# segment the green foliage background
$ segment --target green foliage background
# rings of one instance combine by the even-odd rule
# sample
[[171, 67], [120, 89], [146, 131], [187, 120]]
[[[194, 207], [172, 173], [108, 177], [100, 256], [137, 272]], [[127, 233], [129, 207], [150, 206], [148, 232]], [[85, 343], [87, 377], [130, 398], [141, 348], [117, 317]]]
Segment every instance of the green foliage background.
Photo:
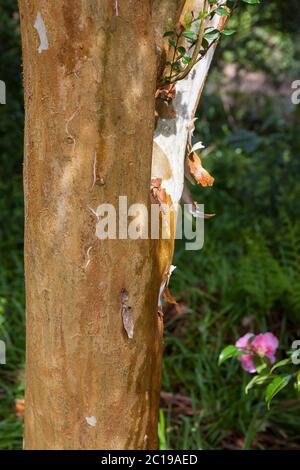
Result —
[[[298, 29], [300, 14], [297, 0], [287, 2], [266, 0], [260, 6], [246, 7], [229, 24], [238, 31], [236, 35], [223, 39], [216, 55], [198, 115], [197, 140], [203, 140], [207, 148], [203, 162], [216, 179], [214, 187], [206, 189], [194, 188], [195, 199], [205, 203], [206, 212], [216, 212], [216, 217], [206, 222], [204, 250], [197, 252], [186, 252], [182, 243], [178, 243], [175, 258], [176, 269], [171, 282], [171, 289], [180, 304], [178, 312], [169, 306], [164, 314], [166, 327], [162, 409], [160, 416], [160, 439], [162, 448], [183, 449], [243, 449], [300, 448], [300, 402], [295, 391], [290, 389], [283, 392], [268, 412], [257, 389], [246, 399], [242, 390], [250, 377], [241, 370], [237, 361], [230, 361], [220, 368], [216, 367], [218, 354], [223, 347], [248, 331], [271, 331], [280, 337], [279, 358], [299, 334], [300, 304], [300, 135], [299, 130], [300, 106], [291, 105], [291, 82], [300, 77], [299, 52], [300, 45]], [[16, 1], [0, 0], [0, 78], [7, 83], [7, 104], [0, 107], [0, 335], [7, 343], [7, 365], [0, 368], [0, 449], [16, 449], [22, 446], [22, 420], [16, 417], [14, 410], [15, 398], [23, 398], [24, 340], [23, 222], [22, 172], [23, 130], [22, 75], [20, 40]], [[264, 85], [250, 92], [248, 84], [263, 76]], [[229, 78], [225, 71], [230, 69], [235, 71]]]

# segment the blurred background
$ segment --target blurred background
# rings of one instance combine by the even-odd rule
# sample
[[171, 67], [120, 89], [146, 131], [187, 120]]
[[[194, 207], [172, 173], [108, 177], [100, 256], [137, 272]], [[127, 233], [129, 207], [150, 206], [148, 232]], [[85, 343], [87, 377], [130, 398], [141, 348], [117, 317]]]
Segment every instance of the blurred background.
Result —
[[[300, 300], [300, 107], [291, 103], [292, 82], [300, 77], [300, 12], [298, 0], [265, 0], [258, 6], [245, 6], [230, 22], [230, 28], [238, 30], [235, 35], [223, 38], [218, 48], [198, 113], [196, 138], [206, 145], [202, 162], [215, 178], [214, 187], [206, 189], [194, 188], [194, 197], [205, 206], [206, 211], [217, 215], [206, 222], [204, 248], [199, 252], [186, 252], [182, 243], [178, 243], [174, 263], [177, 268], [172, 278], [170, 288], [179, 305], [165, 305], [165, 351], [159, 433], [161, 449], [300, 449], [300, 401], [293, 388], [286, 388], [268, 411], [258, 388], [245, 398], [244, 388], [250, 377], [235, 359], [218, 368], [216, 359], [223, 347], [249, 331], [256, 333], [270, 331], [280, 338], [278, 358], [283, 357], [294, 339], [299, 338]], [[0, 337], [7, 345], [7, 365], [0, 367], [0, 449], [18, 449], [22, 447], [24, 376], [24, 331], [23, 226], [22, 163], [23, 155], [23, 111], [21, 54], [17, 4], [16, 0], [0, 0], [0, 79], [7, 83], [7, 104], [0, 107]]]

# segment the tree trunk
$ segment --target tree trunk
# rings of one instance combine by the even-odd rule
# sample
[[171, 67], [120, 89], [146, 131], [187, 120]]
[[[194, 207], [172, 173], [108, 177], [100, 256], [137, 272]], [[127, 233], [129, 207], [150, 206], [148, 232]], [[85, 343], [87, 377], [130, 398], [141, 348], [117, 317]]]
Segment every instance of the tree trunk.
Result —
[[[161, 340], [162, 326], [157, 311], [159, 280], [155, 277], [156, 259], [152, 240], [97, 240], [95, 233], [97, 220], [90, 208], [95, 210], [102, 203], [110, 203], [118, 207], [118, 195], [127, 195], [129, 204], [137, 202], [150, 206], [149, 191], [154, 120], [154, 101], [156, 70], [154, 40], [151, 22], [150, 2], [146, 0], [120, 1], [116, 12], [114, 2], [97, 0], [20, 1], [24, 64], [26, 108], [25, 177], [26, 221], [25, 250], [27, 317], [27, 372], [25, 444], [27, 449], [130, 449], [155, 448], [160, 380]], [[121, 312], [121, 289], [127, 289], [134, 318], [134, 335], [130, 340], [123, 327]]]
[[[128, 204], [139, 203], [150, 209], [151, 163], [155, 121], [154, 115], [157, 68], [154, 27], [157, 35], [163, 30], [166, 15], [152, 15], [151, 8], [158, 6], [155, 0], [19, 0], [23, 53], [26, 121], [24, 177], [25, 195], [25, 261], [27, 328], [25, 449], [155, 449], [157, 445], [157, 428], [161, 366], [162, 322], [157, 310], [158, 297], [170, 267], [173, 250], [172, 239], [164, 258], [161, 242], [149, 239], [114, 239], [100, 240], [96, 231], [99, 220], [97, 210], [100, 204], [109, 203], [118, 208], [120, 196], [127, 196]], [[177, 188], [172, 196], [174, 205], [178, 203], [183, 182], [183, 157], [187, 136], [185, 131], [181, 138], [178, 169], [170, 156], [174, 171], [181, 178], [166, 186]], [[164, 5], [170, 5], [170, 16], [177, 16], [183, 4], [182, 0], [164, 0]], [[192, 116], [204, 78], [202, 70], [202, 81], [198, 80], [196, 97], [194, 92], [188, 119]], [[154, 136], [157, 144], [170, 153], [159, 137], [160, 122]], [[193, 6], [200, 7], [203, 2], [195, 1]]]

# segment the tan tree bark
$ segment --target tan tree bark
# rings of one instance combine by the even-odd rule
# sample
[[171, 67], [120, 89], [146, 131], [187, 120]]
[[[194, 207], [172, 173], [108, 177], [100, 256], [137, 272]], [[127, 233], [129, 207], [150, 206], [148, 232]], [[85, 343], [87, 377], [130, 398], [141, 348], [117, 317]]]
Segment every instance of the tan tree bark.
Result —
[[[25, 449], [153, 449], [157, 447], [157, 427], [161, 369], [162, 321], [157, 312], [158, 297], [171, 263], [173, 244], [167, 246], [167, 254], [157, 240], [99, 240], [96, 235], [97, 207], [104, 202], [118, 207], [119, 196], [128, 196], [128, 204], [141, 203], [150, 208], [151, 163], [155, 121], [154, 114], [157, 67], [155, 44], [163, 27], [167, 10], [176, 19], [184, 2], [164, 0], [165, 14], [157, 15], [158, 1], [147, 0], [19, 0], [23, 54], [26, 122], [24, 175], [25, 197], [25, 260], [27, 327]], [[121, 310], [129, 307], [134, 324], [133, 337], [125, 331]], [[178, 171], [183, 185], [183, 159], [181, 150]], [[176, 195], [170, 192], [174, 204], [178, 203], [182, 189], [178, 188]], [[166, 150], [159, 138], [159, 124], [154, 136], [158, 146]], [[180, 149], [185, 148], [188, 135], [184, 132]], [[174, 169], [174, 160], [166, 151]], [[201, 3], [195, 0], [194, 5], [198, 9]], [[200, 87], [193, 105], [199, 98]]]

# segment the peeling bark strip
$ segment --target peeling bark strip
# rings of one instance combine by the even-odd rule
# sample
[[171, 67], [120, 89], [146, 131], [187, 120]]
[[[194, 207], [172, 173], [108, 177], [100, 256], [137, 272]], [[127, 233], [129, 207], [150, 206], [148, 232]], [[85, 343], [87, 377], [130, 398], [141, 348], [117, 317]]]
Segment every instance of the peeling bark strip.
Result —
[[113, 0], [114, 4], [114, 9], [116, 17], [117, 16], [119, 16], [119, 1], [117, 0]]
[[[127, 194], [129, 204], [138, 202], [150, 208], [149, 191], [154, 124], [154, 100], [156, 77], [156, 62], [150, 0], [118, 0], [119, 15], [116, 19], [113, 0], [19, 0], [23, 49], [26, 119], [24, 176], [26, 205], [25, 266], [26, 283], [27, 339], [25, 438], [27, 449], [154, 449], [157, 445], [157, 429], [160, 382], [162, 324], [156, 312], [160, 280], [152, 274], [158, 272], [157, 240], [98, 240], [95, 236], [96, 218], [90, 210], [104, 203], [116, 205], [120, 194]], [[125, 285], [130, 287], [130, 305], [134, 307], [135, 331], [131, 341], [124, 333], [123, 319], [120, 313], [120, 292]], [[50, 45], [46, 53], [37, 54], [37, 34], [34, 25], [39, 11], [42, 15]], [[128, 335], [132, 336], [129, 318]]]
[[[208, 50], [204, 58], [197, 63], [187, 77], [175, 84], [175, 97], [172, 101], [172, 110], [173, 116], [162, 115], [157, 122], [154, 138], [153, 152], [152, 179], [161, 180], [160, 186], [171, 199], [176, 214], [182, 195], [187, 196], [189, 192], [188, 188], [184, 189], [185, 160], [187, 145], [192, 146], [192, 139], [195, 123], [195, 113], [200, 99], [215, 50], [215, 45]], [[154, 18], [156, 33], [158, 37], [165, 26], [167, 18], [171, 18], [175, 23], [173, 14], [167, 15], [169, 9], [172, 13], [179, 8], [181, 12], [180, 18], [183, 21], [185, 15], [193, 11], [196, 17], [203, 10], [204, 0], [187, 0], [183, 2], [176, 0], [154, 0]], [[174, 243], [160, 241], [161, 267], [162, 279], [167, 276], [173, 259]], [[198, 161], [197, 170], [198, 182], [207, 185], [213, 184], [213, 180], [205, 170], [200, 173], [200, 163]], [[207, 21], [205, 27], [223, 28], [226, 18], [215, 15], [212, 21]], [[157, 44], [159, 59], [166, 57], [167, 51], [163, 55], [163, 43], [157, 39]], [[206, 217], [197, 210], [197, 205], [193, 200], [194, 206], [193, 215], [197, 217]], [[158, 8], [159, 14], [155, 12], [155, 8]], [[173, 228], [175, 232], [176, 217]], [[169, 171], [166, 177], [166, 167]], [[163, 291], [161, 286], [161, 295]], [[173, 9], [171, 6], [173, 1]]]

